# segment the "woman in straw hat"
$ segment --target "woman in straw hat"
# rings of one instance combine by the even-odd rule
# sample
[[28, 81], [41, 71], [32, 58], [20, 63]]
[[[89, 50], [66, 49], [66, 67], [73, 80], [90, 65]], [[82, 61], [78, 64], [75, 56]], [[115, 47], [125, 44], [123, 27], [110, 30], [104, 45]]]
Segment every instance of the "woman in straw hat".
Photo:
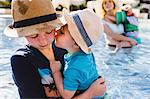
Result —
[[124, 28], [122, 24], [116, 25], [115, 18], [116, 13], [119, 9], [120, 8], [119, 3], [119, 1], [117, 0], [98, 0], [99, 4], [102, 5], [101, 8], [98, 8], [102, 10], [97, 10], [97, 12], [101, 14], [101, 17], [105, 20], [103, 21], [104, 27], [104, 31], [106, 35], [105, 36], [106, 41], [107, 45], [114, 47], [115, 47], [119, 44], [120, 47], [132, 47], [132, 46], [137, 44], [138, 43], [134, 40], [128, 37], [122, 35], [123, 32], [124, 34]]
[[[11, 58], [11, 64], [13, 73], [13, 77], [15, 82], [18, 87], [18, 90], [21, 98], [46, 98], [51, 97], [56, 98], [60, 97], [56, 90], [49, 65], [54, 59], [59, 60], [63, 65], [63, 55], [67, 52], [54, 46], [52, 43], [54, 41], [55, 35], [55, 29], [64, 25], [57, 17], [54, 9], [52, 4], [50, 0], [13, 0], [12, 5], [12, 9], [13, 23], [6, 28], [4, 32], [7, 36], [12, 37], [24, 37], [28, 41], [28, 45], [27, 45], [23, 48], [18, 49]], [[96, 95], [102, 90], [99, 89], [100, 85], [100, 79], [95, 81], [89, 89], [84, 93], [78, 96], [77, 98], [80, 98], [87, 99]], [[51, 96], [46, 96], [47, 94]], [[54, 49], [54, 54], [53, 52]]]
[[[97, 79], [100, 77], [96, 68], [96, 64], [95, 59], [91, 50], [89, 47], [98, 41], [99, 38], [103, 32], [103, 25], [99, 17], [93, 12], [89, 10], [85, 9], [86, 10], [82, 10], [74, 12], [73, 12], [67, 15], [65, 15], [65, 19], [68, 23], [62, 27], [58, 30], [56, 38], [56, 46], [67, 50], [69, 52], [64, 56], [65, 66], [65, 70], [63, 71], [63, 75], [64, 79], [62, 78], [61, 73], [59, 69], [60, 65], [61, 65], [60, 62], [56, 61], [51, 62], [50, 66], [52, 71], [53, 76], [56, 83], [56, 86], [60, 93], [63, 98], [71, 99], [74, 95], [78, 93], [83, 92]], [[100, 81], [101, 87], [101, 91], [98, 96], [94, 97], [98, 99], [105, 98], [103, 97], [106, 91], [106, 86], [103, 78], [102, 77]], [[100, 28], [98, 28], [94, 26], [98, 26]]]

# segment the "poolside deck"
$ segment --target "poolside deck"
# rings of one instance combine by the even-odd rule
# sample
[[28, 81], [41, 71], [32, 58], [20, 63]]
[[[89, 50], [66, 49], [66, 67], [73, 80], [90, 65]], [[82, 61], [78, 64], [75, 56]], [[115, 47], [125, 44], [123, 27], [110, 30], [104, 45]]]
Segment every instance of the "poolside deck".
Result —
[[11, 10], [7, 8], [8, 9], [4, 8], [0, 8], [0, 14], [10, 14], [11, 12]]
[[10, 17], [11, 17], [11, 10], [9, 9], [4, 8], [0, 8], [0, 18], [3, 17], [7, 18]]

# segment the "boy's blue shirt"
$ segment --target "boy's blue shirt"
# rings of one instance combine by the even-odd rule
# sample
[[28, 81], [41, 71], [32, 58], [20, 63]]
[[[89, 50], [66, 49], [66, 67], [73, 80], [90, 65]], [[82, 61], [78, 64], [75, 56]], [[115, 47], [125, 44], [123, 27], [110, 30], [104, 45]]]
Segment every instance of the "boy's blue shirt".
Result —
[[79, 51], [71, 55], [67, 54], [64, 56], [65, 64], [65, 68], [63, 74], [64, 72], [64, 82], [63, 80], [64, 85], [64, 89], [67, 90], [75, 91], [78, 90], [84, 90], [88, 88], [98, 77], [99, 76], [96, 68], [96, 65], [94, 57], [92, 53], [88, 54], [86, 54], [82, 51]]

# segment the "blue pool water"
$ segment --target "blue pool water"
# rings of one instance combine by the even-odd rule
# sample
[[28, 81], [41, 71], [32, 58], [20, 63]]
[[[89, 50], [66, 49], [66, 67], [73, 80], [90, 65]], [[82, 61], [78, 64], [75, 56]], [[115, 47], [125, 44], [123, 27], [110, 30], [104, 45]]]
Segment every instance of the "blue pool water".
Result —
[[[111, 99], [150, 99], [150, 49], [150, 31], [149, 27], [150, 25], [150, 21], [146, 20], [140, 20], [140, 35], [142, 39], [142, 44], [135, 47], [131, 49], [121, 49], [116, 53], [112, 53], [112, 49], [105, 47], [104, 44], [105, 44], [103, 38], [94, 46], [92, 47], [95, 55], [98, 66], [100, 66], [100, 73], [105, 77], [107, 85], [108, 85], [108, 94], [110, 95]], [[0, 18], [0, 99], [19, 99], [19, 96], [17, 91], [17, 87], [16, 87], [12, 78], [12, 73], [9, 59], [16, 49], [21, 46], [25, 43], [24, 39], [13, 38], [9, 38], [3, 35], [3, 30], [6, 25], [12, 22], [10, 18]]]

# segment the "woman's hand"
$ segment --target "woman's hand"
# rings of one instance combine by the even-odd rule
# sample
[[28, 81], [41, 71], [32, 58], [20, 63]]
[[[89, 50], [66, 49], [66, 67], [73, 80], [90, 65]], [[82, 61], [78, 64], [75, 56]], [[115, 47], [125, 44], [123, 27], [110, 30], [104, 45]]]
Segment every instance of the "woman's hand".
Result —
[[133, 39], [132, 39], [129, 41], [132, 46], [137, 45], [137, 41], [136, 41]]

